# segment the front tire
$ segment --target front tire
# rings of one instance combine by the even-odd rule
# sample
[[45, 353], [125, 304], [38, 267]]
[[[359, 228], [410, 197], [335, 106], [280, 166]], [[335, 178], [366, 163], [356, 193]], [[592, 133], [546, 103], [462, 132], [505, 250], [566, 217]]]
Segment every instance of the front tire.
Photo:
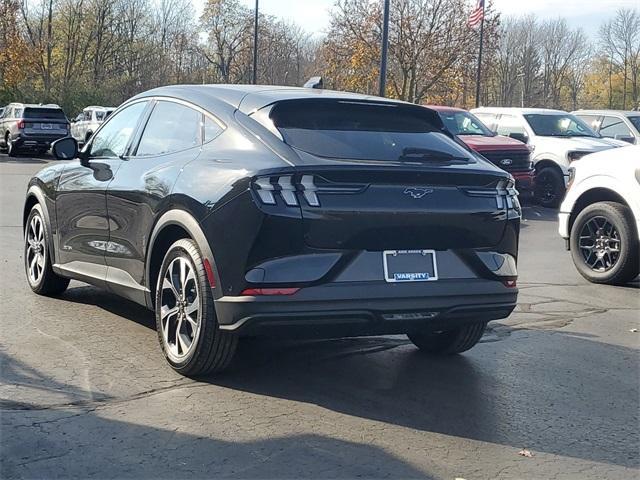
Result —
[[168, 249], [161, 267], [156, 290], [155, 307], [158, 337], [166, 359], [173, 369], [185, 376], [199, 376], [224, 370], [230, 363], [237, 347], [237, 335], [219, 330], [212, 291], [207, 279], [203, 259], [195, 242], [190, 239], [182, 239], [177, 241]]
[[614, 202], [598, 202], [587, 207], [578, 215], [572, 227], [570, 237], [570, 246], [573, 261], [579, 273], [590, 282], [616, 285], [625, 284], [638, 276], [640, 268], [640, 248], [637, 231], [634, 226], [633, 212], [627, 206]]
[[441, 354], [448, 355], [461, 353], [470, 349], [478, 343], [484, 333], [486, 326], [486, 322], [467, 325], [452, 330], [439, 332], [421, 333], [414, 333], [408, 334], [409, 339], [424, 353], [433, 354]]
[[25, 270], [30, 288], [36, 293], [42, 295], [57, 295], [65, 291], [69, 284], [70, 280], [60, 276], [55, 273], [52, 268], [48, 239], [49, 238], [48, 225], [46, 224], [41, 205], [35, 204], [32, 209], [27, 220], [26, 229], [24, 233], [25, 242], [24, 251]]
[[551, 208], [556, 208], [560, 205], [565, 193], [565, 187], [563, 174], [557, 167], [548, 166], [540, 169], [537, 173], [535, 179], [535, 188], [534, 192], [535, 198], [538, 204], [544, 207]]

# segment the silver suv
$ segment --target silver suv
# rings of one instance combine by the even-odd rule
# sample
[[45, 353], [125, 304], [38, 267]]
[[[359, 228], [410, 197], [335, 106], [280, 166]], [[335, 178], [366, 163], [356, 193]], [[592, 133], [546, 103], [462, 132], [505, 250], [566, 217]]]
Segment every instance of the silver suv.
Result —
[[90, 106], [84, 109], [72, 122], [71, 127], [71, 135], [81, 144], [86, 143], [96, 130], [115, 109], [114, 107]]
[[69, 135], [69, 122], [64, 112], [58, 105], [52, 104], [43, 105], [35, 104], [12, 103], [4, 107], [3, 113], [0, 117], [0, 148], [7, 152], [10, 156], [14, 156], [23, 151], [28, 150], [43, 153], [47, 151], [55, 140]]

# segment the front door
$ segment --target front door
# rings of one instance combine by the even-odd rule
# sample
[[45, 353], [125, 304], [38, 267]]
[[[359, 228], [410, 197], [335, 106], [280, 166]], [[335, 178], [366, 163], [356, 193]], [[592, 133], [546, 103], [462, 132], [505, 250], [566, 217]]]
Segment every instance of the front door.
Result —
[[106, 201], [106, 189], [123, 162], [122, 158], [127, 149], [148, 102], [137, 102], [122, 110], [109, 119], [84, 149], [85, 160], [74, 160], [65, 168], [60, 178], [56, 203], [58, 226], [57, 237], [59, 268], [73, 272], [80, 278], [95, 284], [103, 283], [106, 272], [105, 253], [109, 238], [109, 224]]

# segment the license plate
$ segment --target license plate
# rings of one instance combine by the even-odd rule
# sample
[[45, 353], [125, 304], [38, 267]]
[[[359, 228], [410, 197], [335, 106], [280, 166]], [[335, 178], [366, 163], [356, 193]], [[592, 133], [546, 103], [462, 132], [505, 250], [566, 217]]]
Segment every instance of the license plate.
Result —
[[48, 123], [42, 123], [41, 126], [42, 130], [43, 129], [49, 130], [52, 129], [52, 124]]
[[428, 281], [434, 281], [438, 279], [436, 259], [436, 255], [434, 250], [389, 250], [383, 252], [383, 261], [385, 280], [390, 283]]

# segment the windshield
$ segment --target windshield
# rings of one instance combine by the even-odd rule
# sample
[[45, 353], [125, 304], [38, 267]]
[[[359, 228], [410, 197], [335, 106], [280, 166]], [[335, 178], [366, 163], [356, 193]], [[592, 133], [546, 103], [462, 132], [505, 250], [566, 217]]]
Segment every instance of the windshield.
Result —
[[328, 158], [374, 161], [430, 162], [473, 161], [469, 153], [440, 130], [439, 122], [432, 111], [423, 108], [383, 102], [366, 102], [318, 99], [283, 101], [272, 108], [270, 117], [286, 143], [295, 148], [317, 156]]
[[636, 115], [634, 116], [628, 116], [629, 121], [630, 121], [638, 132], [640, 132], [640, 115]]
[[57, 119], [66, 120], [65, 114], [62, 110], [53, 108], [36, 108], [26, 107], [24, 114], [24, 118], [35, 119]]
[[461, 111], [452, 111], [448, 112], [438, 112], [447, 129], [454, 135], [471, 135], [494, 136], [494, 135], [479, 119], [469, 112]]
[[587, 124], [578, 118], [570, 114], [525, 114], [524, 117], [536, 135], [541, 136], [566, 137], [599, 137]]

